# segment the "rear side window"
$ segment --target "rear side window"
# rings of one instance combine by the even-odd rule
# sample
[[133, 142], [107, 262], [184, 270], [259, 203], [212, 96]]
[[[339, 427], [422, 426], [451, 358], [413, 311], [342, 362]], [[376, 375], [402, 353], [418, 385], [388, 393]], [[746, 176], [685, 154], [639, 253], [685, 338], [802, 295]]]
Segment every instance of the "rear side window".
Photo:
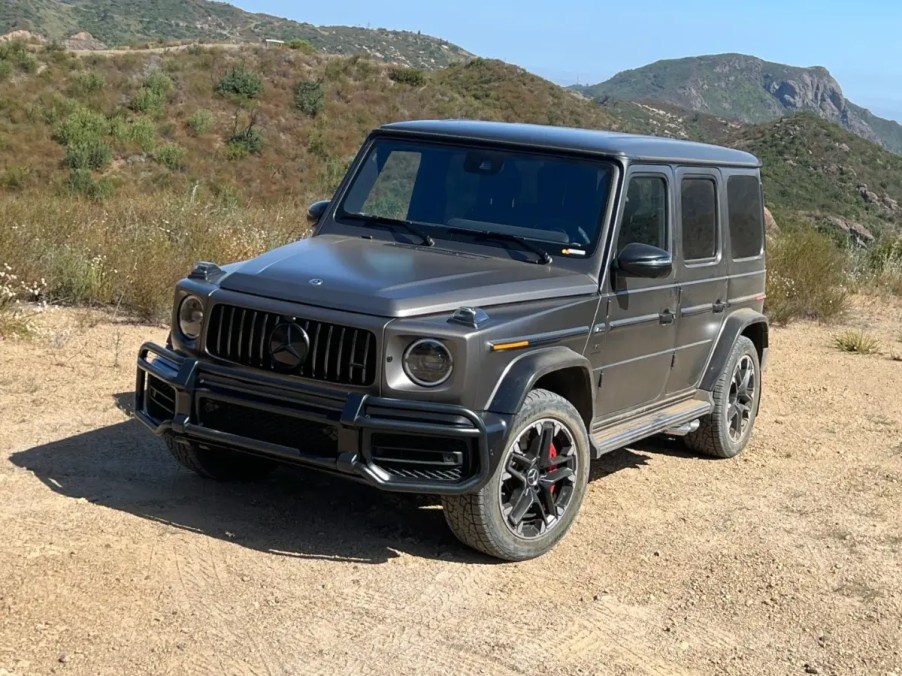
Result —
[[682, 238], [683, 258], [688, 261], [710, 259], [715, 258], [717, 253], [717, 208], [716, 185], [713, 180], [705, 178], [687, 178], [682, 181], [681, 191]]
[[618, 253], [629, 243], [641, 243], [651, 245], [669, 251], [667, 224], [667, 184], [664, 178], [656, 176], [638, 176], [632, 178], [629, 184], [626, 203], [617, 246]]
[[758, 256], [763, 250], [763, 206], [759, 180], [755, 175], [731, 176], [728, 181], [729, 220], [732, 258], [737, 259]]

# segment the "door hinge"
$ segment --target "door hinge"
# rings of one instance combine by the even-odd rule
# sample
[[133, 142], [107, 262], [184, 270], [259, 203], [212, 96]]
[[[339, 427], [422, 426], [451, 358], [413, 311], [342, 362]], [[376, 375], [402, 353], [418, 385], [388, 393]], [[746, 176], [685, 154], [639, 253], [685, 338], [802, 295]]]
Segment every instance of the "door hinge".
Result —
[[604, 372], [603, 371], [599, 373], [597, 387], [601, 388], [602, 385]]
[[672, 370], [675, 366], [675, 361], [676, 357], [675, 352], [673, 355], [672, 353], [671, 364], [671, 368]]

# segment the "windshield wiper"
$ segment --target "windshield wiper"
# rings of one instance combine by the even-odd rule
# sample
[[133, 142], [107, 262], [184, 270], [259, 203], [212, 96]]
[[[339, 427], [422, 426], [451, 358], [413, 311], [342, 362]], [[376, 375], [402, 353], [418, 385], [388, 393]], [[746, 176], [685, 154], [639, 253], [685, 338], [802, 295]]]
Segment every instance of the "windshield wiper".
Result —
[[513, 242], [530, 251], [536, 254], [540, 257], [539, 264], [550, 264], [553, 260], [551, 255], [544, 249], [532, 243], [524, 237], [507, 233], [484, 230], [480, 230], [456, 227], [446, 229], [446, 232], [453, 234], [465, 234], [473, 236], [479, 239], [490, 239]]
[[341, 214], [342, 218], [359, 221], [365, 221], [370, 224], [386, 226], [390, 228], [397, 226], [416, 236], [422, 240], [422, 244], [429, 247], [433, 247], [435, 243], [432, 237], [424, 232], [412, 221], [371, 214], [351, 212], [346, 212]]

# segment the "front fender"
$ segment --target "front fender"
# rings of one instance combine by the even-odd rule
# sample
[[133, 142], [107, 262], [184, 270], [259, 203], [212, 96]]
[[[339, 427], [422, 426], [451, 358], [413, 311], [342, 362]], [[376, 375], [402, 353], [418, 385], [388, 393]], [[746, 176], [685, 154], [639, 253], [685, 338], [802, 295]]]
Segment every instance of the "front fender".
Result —
[[[528, 352], [518, 357], [508, 365], [491, 395], [485, 409], [497, 413], [513, 415], [519, 411], [528, 393], [543, 376], [565, 369], [573, 369], [575, 374], [581, 380], [573, 385], [583, 390], [589, 401], [587, 429], [591, 420], [591, 413], [594, 409], [595, 389], [592, 385], [592, 370], [589, 361], [582, 355], [565, 346], [553, 346]], [[587, 412], [581, 411], [585, 419]]]

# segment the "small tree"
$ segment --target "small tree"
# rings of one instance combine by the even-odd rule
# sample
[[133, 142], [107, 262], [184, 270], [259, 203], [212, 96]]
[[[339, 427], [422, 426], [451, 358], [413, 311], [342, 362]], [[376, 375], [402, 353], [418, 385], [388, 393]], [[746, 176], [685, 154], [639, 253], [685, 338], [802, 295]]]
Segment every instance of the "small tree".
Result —
[[409, 68], [397, 67], [390, 70], [389, 77], [393, 81], [415, 87], [419, 87], [424, 85], [426, 81], [426, 77], [423, 71], [415, 68]]
[[325, 95], [321, 81], [302, 81], [296, 86], [295, 93], [295, 105], [301, 112], [310, 117], [316, 117], [319, 113], [323, 111], [325, 104]]
[[237, 97], [239, 99], [255, 99], [262, 93], [263, 87], [263, 83], [261, 77], [255, 72], [243, 67], [238, 67], [229, 70], [226, 74], [218, 83], [215, 88], [216, 93], [225, 96]]

